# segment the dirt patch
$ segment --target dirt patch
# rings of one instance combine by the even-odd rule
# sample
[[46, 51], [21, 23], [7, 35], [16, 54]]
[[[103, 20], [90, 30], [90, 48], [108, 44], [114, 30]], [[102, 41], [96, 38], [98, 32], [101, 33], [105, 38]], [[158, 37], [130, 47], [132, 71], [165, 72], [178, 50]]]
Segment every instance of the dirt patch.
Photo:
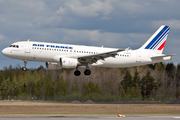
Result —
[[81, 102], [77, 100], [75, 100], [70, 103], [77, 104], [81, 104]]
[[95, 103], [91, 100], [88, 100], [83, 103], [85, 104], [93, 104]]

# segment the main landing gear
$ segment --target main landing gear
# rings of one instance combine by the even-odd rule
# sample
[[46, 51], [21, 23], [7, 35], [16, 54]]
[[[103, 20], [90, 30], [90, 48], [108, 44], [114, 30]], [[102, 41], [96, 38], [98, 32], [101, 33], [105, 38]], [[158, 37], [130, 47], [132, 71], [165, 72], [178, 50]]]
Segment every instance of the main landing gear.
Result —
[[[78, 69], [78, 67], [77, 67], [75, 72], [74, 73], [75, 76], [80, 76], [81, 74], [81, 73]], [[85, 75], [90, 75], [91, 73], [92, 72], [88, 69], [86, 69], [84, 72]], [[87, 68], [89, 67], [85, 67]]]
[[22, 67], [22, 70], [25, 71], [27, 70], [26, 65], [27, 65], [27, 61], [25, 59], [24, 61], [24, 67]]
[[85, 76], [86, 75], [90, 75], [91, 73], [91, 71], [87, 69], [84, 71]]
[[[81, 74], [82, 73], [78, 70], [77, 69], [74, 73], [75, 76], [80, 76]], [[85, 76], [86, 75], [90, 75], [91, 73], [91, 71], [87, 69], [84, 71]]]
[[77, 69], [74, 73], [75, 76], [80, 76], [81, 74], [82, 73], [78, 70]]

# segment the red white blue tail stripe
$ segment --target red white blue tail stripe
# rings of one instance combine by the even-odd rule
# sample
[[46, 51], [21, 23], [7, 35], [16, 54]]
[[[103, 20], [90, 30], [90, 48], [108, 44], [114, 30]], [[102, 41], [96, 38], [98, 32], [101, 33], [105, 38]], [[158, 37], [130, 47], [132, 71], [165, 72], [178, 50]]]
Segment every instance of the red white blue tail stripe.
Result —
[[170, 29], [170, 26], [162, 26], [162, 28], [158, 29], [156, 33], [152, 36], [152, 40], [151, 41], [147, 41], [149, 42], [145, 47], [144, 49], [157, 50], [163, 50], [167, 37]]

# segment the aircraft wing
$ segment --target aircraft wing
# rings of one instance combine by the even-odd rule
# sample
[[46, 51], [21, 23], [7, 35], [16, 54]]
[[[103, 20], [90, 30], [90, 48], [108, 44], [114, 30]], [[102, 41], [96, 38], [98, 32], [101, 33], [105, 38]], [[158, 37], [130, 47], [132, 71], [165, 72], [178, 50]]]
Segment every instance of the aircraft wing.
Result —
[[94, 54], [88, 55], [77, 56], [77, 58], [79, 61], [79, 62], [83, 63], [87, 63], [91, 64], [95, 63], [99, 60], [106, 60], [104, 59], [110, 57], [114, 57], [119, 54], [116, 53], [123, 51], [126, 51], [123, 49], [118, 49], [116, 50], [110, 51], [98, 54]]

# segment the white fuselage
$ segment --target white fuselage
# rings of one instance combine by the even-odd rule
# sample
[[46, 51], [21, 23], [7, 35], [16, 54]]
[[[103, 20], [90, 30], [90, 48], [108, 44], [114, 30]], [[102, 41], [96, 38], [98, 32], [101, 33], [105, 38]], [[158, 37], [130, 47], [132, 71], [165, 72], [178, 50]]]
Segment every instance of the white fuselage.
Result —
[[[43, 42], [25, 41], [21, 41], [23, 42], [18, 42], [11, 44], [14, 45], [18, 45], [18, 49], [17, 47], [9, 47], [5, 48], [2, 52], [5, 56], [16, 59], [29, 61], [48, 62], [56, 62], [57, 64], [57, 61], [53, 59], [53, 57], [58, 55], [58, 56], [74, 58], [78, 58], [78, 56], [85, 55], [89, 55], [102, 53], [114, 50], [116, 49], [114, 48], [97, 47], [91, 46], [73, 45], [67, 44], [63, 44], [49, 43]], [[98, 64], [94, 66], [109, 67], [115, 68], [136, 66], [148, 64], [159, 62], [161, 62], [165, 60], [169, 60], [171, 58], [163, 58], [151, 59], [152, 56], [156, 56], [157, 54], [151, 51], [147, 50], [143, 50], [137, 49], [139, 50], [127, 50], [120, 52], [114, 57], [109, 57], [104, 59], [106, 60], [99, 60], [102, 64], [98, 65]], [[95, 64], [93, 64], [89, 66], [93, 66]]]

